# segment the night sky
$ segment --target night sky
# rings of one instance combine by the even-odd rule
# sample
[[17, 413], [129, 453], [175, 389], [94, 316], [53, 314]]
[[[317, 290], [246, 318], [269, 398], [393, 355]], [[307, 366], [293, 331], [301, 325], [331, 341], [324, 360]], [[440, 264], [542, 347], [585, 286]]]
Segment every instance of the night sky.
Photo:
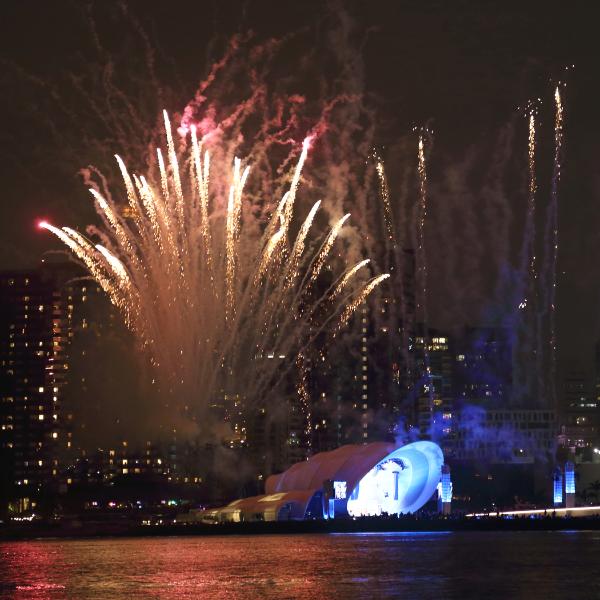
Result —
[[[156, 51], [158, 75], [165, 86], [169, 111], [181, 110], [231, 35], [253, 30], [258, 39], [280, 38], [296, 31], [299, 41], [289, 55], [290, 69], [301, 56], [303, 44], [323, 50], [323, 77], [336, 78], [326, 57], [331, 31], [340, 26], [340, 6], [352, 28], [352, 41], [363, 60], [362, 85], [382, 124], [377, 133], [379, 145], [390, 148], [416, 125], [427, 124], [434, 129], [435, 143], [431, 166], [432, 189], [437, 190], [431, 209], [442, 206], [444, 184], [434, 174], [464, 163], [465, 157], [481, 153], [481, 163], [493, 159], [493, 141], [506, 124], [518, 122], [513, 150], [522, 153], [525, 174], [524, 120], [519, 121], [517, 107], [538, 96], [542, 98], [540, 166], [540, 204], [546, 206], [551, 154], [553, 80], [565, 79], [565, 146], [559, 215], [560, 231], [558, 313], [558, 341], [561, 370], [592, 367], [593, 345], [600, 336], [598, 312], [600, 301], [600, 219], [598, 165], [600, 158], [600, 109], [598, 13], [591, 2], [398, 1], [342, 2], [233, 2], [228, 0], [187, 2], [128, 2], [126, 12], [119, 3], [7, 0], [0, 5], [0, 75], [1, 135], [0, 268], [34, 266], [43, 252], [57, 245], [33, 227], [40, 216], [81, 227], [95, 218], [76, 170], [97, 157], [96, 150], [80, 140], [107, 135], [93, 119], [87, 120], [72, 84], [89, 84], [91, 68], [101, 60], [93, 44], [90, 23], [94, 22], [106, 53], [115, 64], [122, 84], [152, 119], [161, 107], [139, 93], [136, 77], [144, 60], [140, 29]], [[464, 253], [461, 222], [448, 221], [444, 239], [430, 238], [434, 280], [440, 245], [457, 243]], [[516, 193], [511, 205], [515, 215], [525, 210], [521, 179], [517, 178], [505, 186]], [[474, 173], [468, 178], [470, 195], [476, 198], [483, 184]], [[453, 288], [432, 282], [432, 293], [437, 297], [452, 296]], [[437, 302], [431, 322], [445, 326], [448, 317]], [[294, 82], [309, 93], [315, 82]], [[521, 243], [513, 232], [509, 244]], [[565, 75], [565, 66], [576, 65]]]

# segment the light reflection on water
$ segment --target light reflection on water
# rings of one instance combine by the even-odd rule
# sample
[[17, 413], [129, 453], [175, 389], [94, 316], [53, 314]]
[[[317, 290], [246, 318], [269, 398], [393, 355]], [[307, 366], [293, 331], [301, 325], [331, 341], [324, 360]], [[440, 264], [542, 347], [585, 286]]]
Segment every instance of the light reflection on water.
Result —
[[439, 599], [496, 598], [600, 598], [600, 532], [419, 533], [200, 537], [79, 540], [52, 540], [0, 543], [0, 597], [23, 600], [148, 598], [166, 600], [190, 598], [214, 599], [295, 598], [366, 598]]

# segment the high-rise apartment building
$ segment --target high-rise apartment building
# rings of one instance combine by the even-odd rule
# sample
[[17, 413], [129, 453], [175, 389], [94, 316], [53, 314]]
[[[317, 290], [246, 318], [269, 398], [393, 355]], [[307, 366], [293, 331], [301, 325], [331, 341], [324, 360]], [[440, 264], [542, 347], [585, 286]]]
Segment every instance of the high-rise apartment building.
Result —
[[441, 445], [445, 450], [450, 447], [453, 434], [453, 414], [454, 406], [453, 383], [453, 355], [449, 336], [432, 329], [427, 331], [420, 326], [414, 341], [414, 350], [416, 369], [419, 376], [414, 388], [416, 407], [416, 425], [420, 437], [427, 439], [432, 439]]
[[312, 409], [312, 435], [314, 451], [326, 451], [347, 443], [366, 443], [393, 438], [397, 424], [408, 416], [411, 421], [414, 416], [411, 394], [416, 367], [411, 347], [413, 342], [415, 325], [415, 260], [413, 251], [396, 248], [386, 257], [385, 264], [391, 275], [356, 311], [347, 327], [337, 335], [334, 343], [311, 365], [310, 382]]
[[599, 403], [596, 393], [598, 389], [597, 385], [592, 386], [590, 378], [583, 372], [577, 371], [572, 371], [566, 374], [564, 380], [561, 411], [561, 444], [576, 454], [583, 455], [586, 451], [598, 446], [600, 441], [600, 416]]
[[457, 406], [468, 405], [487, 406], [493, 408], [505, 408], [510, 405], [512, 390], [512, 355], [513, 349], [509, 331], [503, 328], [481, 327], [476, 328], [470, 327], [465, 330], [463, 335], [455, 345], [454, 382], [454, 390]]
[[26, 509], [46, 493], [58, 489], [61, 473], [59, 461], [61, 445], [65, 445], [65, 416], [62, 410], [62, 399], [68, 365], [66, 349], [68, 342], [68, 322], [72, 309], [59, 290], [52, 274], [44, 269], [7, 272], [0, 273], [0, 446], [2, 470], [5, 474], [6, 500], [11, 500], [18, 510]]

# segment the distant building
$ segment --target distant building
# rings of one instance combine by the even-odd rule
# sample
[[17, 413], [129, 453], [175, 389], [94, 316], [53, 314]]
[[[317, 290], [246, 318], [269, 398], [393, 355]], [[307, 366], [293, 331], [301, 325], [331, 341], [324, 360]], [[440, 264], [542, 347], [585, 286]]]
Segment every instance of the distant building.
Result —
[[366, 443], [394, 439], [394, 432], [398, 422], [408, 420], [412, 423], [415, 418], [415, 405], [413, 391], [416, 367], [412, 349], [415, 325], [415, 259], [413, 250], [395, 248], [384, 258], [385, 268], [392, 275], [358, 309], [346, 328], [336, 338], [335, 342], [312, 362], [309, 380], [312, 419], [311, 434], [311, 452], [322, 452], [349, 443]]
[[597, 387], [591, 388], [589, 378], [582, 372], [569, 372], [564, 379], [562, 405], [561, 443], [573, 453], [583, 455], [586, 451], [598, 446], [600, 435], [600, 412], [599, 401], [596, 395]]
[[365, 354], [368, 367], [368, 390], [366, 403], [372, 416], [371, 423], [367, 429], [367, 441], [382, 440], [393, 431], [399, 421], [415, 422], [414, 387], [419, 374], [413, 345], [416, 334], [415, 259], [414, 250], [395, 248], [390, 253], [385, 269], [390, 273], [390, 277], [368, 301], [366, 315], [367, 335], [361, 339], [361, 350]]
[[450, 336], [432, 329], [426, 331], [421, 326], [414, 340], [413, 350], [415, 358], [416, 371], [419, 375], [419, 379], [415, 384], [414, 390], [416, 405], [416, 424], [420, 437], [424, 439], [432, 439], [441, 445], [446, 452], [452, 444], [454, 434], [453, 417], [454, 406], [453, 383], [454, 364]]
[[0, 274], [0, 457], [3, 476], [3, 488], [15, 511], [27, 510], [45, 494], [58, 490], [61, 472], [60, 447], [69, 443], [64, 437], [66, 416], [62, 412], [62, 400], [68, 365], [66, 349], [68, 342], [68, 323], [73, 307], [62, 294], [51, 273], [41, 270], [4, 272]]
[[453, 461], [474, 462], [493, 464], [526, 464], [538, 461], [552, 461], [555, 453], [557, 434], [557, 422], [555, 412], [550, 410], [508, 409], [494, 409], [479, 407], [471, 407], [457, 411], [455, 420], [456, 432], [453, 453]]
[[462, 337], [455, 345], [454, 382], [454, 393], [457, 406], [467, 405], [479, 405], [494, 406], [498, 408], [508, 407], [511, 401], [512, 383], [512, 355], [513, 351], [510, 332], [503, 328], [480, 327], [476, 328], [471, 327], [466, 329]]
[[[288, 376], [284, 376], [276, 389], [269, 390], [270, 401], [263, 397], [250, 398], [238, 391], [222, 389], [219, 397], [212, 403], [211, 412], [213, 418], [224, 423], [227, 428], [222, 440], [225, 447], [234, 452], [244, 461], [248, 473], [253, 472], [252, 478], [262, 486], [267, 476], [274, 472], [282, 470], [295, 462], [305, 459], [310, 454], [310, 440], [311, 408], [309, 399], [303, 392], [303, 388], [296, 379], [302, 373], [292, 370]], [[272, 352], [268, 352], [263, 356], [255, 356], [254, 361], [275, 361], [283, 364], [285, 357]]]

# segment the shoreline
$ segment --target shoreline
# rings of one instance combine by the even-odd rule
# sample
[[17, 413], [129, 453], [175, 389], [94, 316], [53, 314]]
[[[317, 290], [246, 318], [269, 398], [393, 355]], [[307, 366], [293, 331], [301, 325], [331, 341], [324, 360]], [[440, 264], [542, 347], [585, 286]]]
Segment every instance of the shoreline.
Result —
[[442, 518], [438, 519], [418, 518], [384, 519], [339, 519], [328, 521], [294, 521], [205, 524], [177, 524], [143, 525], [136, 523], [86, 523], [78, 526], [59, 524], [37, 524], [13, 526], [9, 525], [0, 528], [0, 541], [11, 541], [43, 539], [74, 539], [120, 537], [147, 537], [249, 535], [281, 535], [365, 533], [431, 533], [454, 532], [527, 531], [567, 531], [600, 530], [600, 517], [556, 517], [548, 516], [535, 518], [504, 518], [494, 517], [472, 518]]

